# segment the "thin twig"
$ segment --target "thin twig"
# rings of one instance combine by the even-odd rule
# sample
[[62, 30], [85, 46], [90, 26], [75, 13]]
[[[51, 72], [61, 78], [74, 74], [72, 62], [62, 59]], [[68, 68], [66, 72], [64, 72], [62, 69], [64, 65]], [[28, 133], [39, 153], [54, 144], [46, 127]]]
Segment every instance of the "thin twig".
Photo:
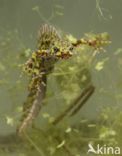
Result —
[[91, 96], [94, 92], [95, 89], [92, 85], [91, 88], [90, 87], [87, 93], [86, 91], [86, 95], [82, 98], [84, 98], [76, 108], [71, 112], [70, 116], [72, 116], [76, 114], [87, 101]]
[[[84, 90], [75, 100], [74, 102], [73, 100], [73, 103], [60, 115], [51, 123], [55, 125], [58, 124], [72, 109], [80, 102], [78, 101], [82, 101], [81, 100], [89, 91], [90, 89], [91, 91], [95, 89], [94, 88], [92, 85], [90, 85], [85, 89]], [[89, 93], [86, 98], [86, 100], [85, 98], [79, 107], [81, 108], [86, 102], [89, 98], [91, 94], [92, 93]]]

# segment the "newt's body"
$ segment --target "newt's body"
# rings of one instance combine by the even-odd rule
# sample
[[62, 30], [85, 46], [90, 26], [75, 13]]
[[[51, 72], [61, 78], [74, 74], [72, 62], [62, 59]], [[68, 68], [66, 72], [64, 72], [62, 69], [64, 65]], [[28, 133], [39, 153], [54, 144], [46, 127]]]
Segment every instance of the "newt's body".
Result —
[[47, 74], [48, 74], [53, 70], [54, 66], [54, 65], [60, 58], [64, 59], [70, 57], [72, 54], [72, 46], [68, 40], [66, 40], [62, 39], [60, 35], [59, 35], [54, 27], [46, 25], [45, 25], [41, 27], [39, 34], [38, 47], [37, 51], [36, 51], [32, 53], [32, 57], [26, 62], [24, 66], [24, 70], [31, 76], [31, 80], [29, 84], [29, 93], [26, 102], [24, 103], [23, 110], [23, 115], [21, 121], [21, 123], [17, 130], [18, 130], [19, 135], [20, 134], [29, 126], [39, 113], [40, 110], [43, 102], [44, 96], [45, 98], [46, 88]]
[[70, 40], [67, 35], [63, 36], [57, 32], [55, 28], [51, 26], [44, 24], [40, 29], [39, 33], [38, 46], [36, 51], [32, 53], [32, 57], [25, 63], [24, 67], [24, 71], [28, 73], [30, 75], [31, 79], [30, 83], [29, 84], [29, 93], [26, 101], [23, 106], [23, 114], [20, 126], [18, 127], [17, 131], [19, 135], [23, 133], [26, 128], [31, 125], [33, 121], [37, 116], [38, 115], [42, 105], [44, 97], [45, 97], [47, 81], [47, 75], [53, 70], [54, 66], [55, 63], [60, 59], [67, 59], [73, 55], [73, 51], [79, 46], [84, 45], [90, 46], [96, 50], [100, 50], [101, 47], [109, 43], [106, 34], [99, 34], [95, 36], [83, 38], [84, 39], [76, 40], [78, 39]]

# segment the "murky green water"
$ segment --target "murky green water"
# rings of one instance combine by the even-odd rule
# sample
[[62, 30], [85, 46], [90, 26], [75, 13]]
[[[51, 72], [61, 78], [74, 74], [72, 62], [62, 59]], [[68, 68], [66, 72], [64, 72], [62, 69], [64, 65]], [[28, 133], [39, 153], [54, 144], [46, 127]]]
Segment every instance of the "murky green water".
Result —
[[[98, 144], [122, 148], [122, 134], [121, 136], [122, 126], [121, 122], [122, 120], [122, 74], [121, 70], [122, 64], [122, 48], [121, 41], [122, 37], [121, 32], [122, 1], [108, 0], [109, 1], [92, 0], [94, 1], [86, 0], [35, 0], [22, 0], [15, 1], [17, 0], [0, 0], [0, 156], [33, 156], [37, 155], [42, 156], [83, 156], [87, 154], [88, 148], [88, 143], [92, 142], [95, 148]], [[105, 47], [106, 52], [102, 51], [96, 55], [92, 61], [90, 62], [93, 56], [93, 49], [89, 47], [85, 46], [80, 47], [70, 59], [66, 60], [62, 60], [57, 63], [53, 72], [48, 77], [47, 92], [43, 107], [39, 115], [34, 124], [34, 128], [28, 130], [26, 134], [21, 138], [16, 135], [16, 128], [19, 123], [22, 113], [22, 106], [27, 96], [28, 92], [27, 87], [28, 87], [29, 79], [26, 73], [22, 75], [21, 66], [31, 55], [32, 51], [36, 50], [37, 44], [37, 35], [40, 25], [45, 23], [55, 26], [61, 33], [72, 35], [77, 38], [83, 38], [85, 33], [92, 33], [94, 34], [106, 32], [110, 35], [111, 44]], [[91, 82], [95, 87], [95, 92], [75, 116], [68, 115], [55, 126], [51, 124], [51, 121], [64, 111], [84, 89]]]

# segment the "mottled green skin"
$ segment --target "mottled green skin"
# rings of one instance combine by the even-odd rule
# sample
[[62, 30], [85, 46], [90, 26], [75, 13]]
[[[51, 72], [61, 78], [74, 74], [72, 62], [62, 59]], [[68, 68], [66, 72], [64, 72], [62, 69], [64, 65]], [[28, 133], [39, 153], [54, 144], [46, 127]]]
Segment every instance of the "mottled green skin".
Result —
[[88, 36], [88, 35], [84, 38], [78, 40], [69, 35], [64, 36], [62, 35], [53, 27], [45, 24], [40, 28], [39, 33], [38, 43], [37, 50], [36, 50], [32, 53], [32, 57], [24, 64], [23, 69], [26, 73], [28, 73], [30, 77], [30, 81], [28, 89], [29, 89], [29, 94], [26, 101], [23, 106], [23, 114], [20, 126], [18, 128], [18, 132], [19, 134], [23, 132], [32, 122], [36, 117], [38, 115], [41, 108], [46, 91], [46, 82], [47, 76], [53, 69], [56, 62], [61, 59], [67, 59], [73, 55], [74, 48], [76, 50], [77, 47], [82, 45], [86, 45], [90, 47], [94, 48], [95, 51], [101, 50], [103, 46], [109, 43], [108, 40], [106, 33], [95, 35]]
[[[22, 117], [20, 126], [18, 128], [18, 133], [22, 133], [28, 126], [32, 121], [38, 114], [44, 99], [46, 90], [46, 80], [47, 74], [48, 74], [53, 70], [54, 66], [54, 64], [60, 59], [70, 58], [72, 50], [72, 45], [67, 39], [63, 38], [59, 35], [54, 27], [46, 25], [43, 25], [40, 30], [39, 33], [38, 46], [36, 51], [32, 53], [32, 57], [26, 62], [23, 68], [25, 72], [29, 74], [31, 78], [28, 89], [29, 89], [29, 93], [25, 103], [24, 102], [23, 109], [23, 115]], [[38, 109], [36, 108], [37, 106], [38, 108]], [[35, 103], [35, 108], [34, 106]]]

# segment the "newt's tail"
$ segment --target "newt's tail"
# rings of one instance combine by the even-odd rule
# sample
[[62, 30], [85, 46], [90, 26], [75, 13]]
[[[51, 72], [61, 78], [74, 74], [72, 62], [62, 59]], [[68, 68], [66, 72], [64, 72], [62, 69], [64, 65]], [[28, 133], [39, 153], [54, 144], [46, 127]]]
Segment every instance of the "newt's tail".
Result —
[[33, 121], [38, 115], [42, 106], [43, 101], [45, 97], [46, 92], [46, 88], [47, 80], [46, 74], [44, 74], [40, 77], [36, 78], [32, 86], [34, 87], [31, 87], [30, 92], [28, 95], [27, 99], [23, 106], [23, 114], [20, 125], [19, 125], [17, 129], [17, 133], [18, 135], [22, 135], [23, 132], [30, 126], [31, 126], [31, 125]]

